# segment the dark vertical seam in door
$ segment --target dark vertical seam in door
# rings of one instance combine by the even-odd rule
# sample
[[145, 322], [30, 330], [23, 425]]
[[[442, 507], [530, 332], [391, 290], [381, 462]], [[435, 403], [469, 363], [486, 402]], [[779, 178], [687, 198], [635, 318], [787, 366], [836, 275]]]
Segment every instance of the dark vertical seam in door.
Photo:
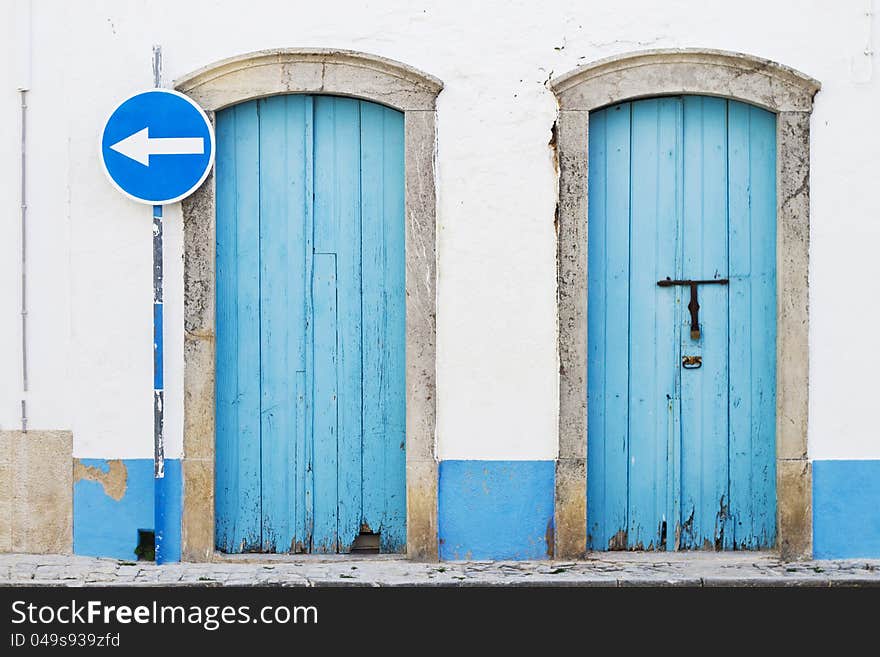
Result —
[[[233, 209], [234, 242], [235, 284], [236, 307], [237, 306], [239, 285], [238, 258], [239, 245], [238, 238], [239, 207], [238, 200], [238, 163], [238, 109], [230, 109], [233, 129], [232, 167], [233, 193], [232, 209]], [[238, 317], [236, 313], [235, 324], [235, 401], [239, 400], [241, 393], [241, 374], [238, 368], [240, 344], [240, 337]], [[223, 523], [226, 527], [225, 538], [225, 544], [228, 550], [234, 552], [234, 544], [240, 507], [238, 499], [235, 499], [237, 507], [234, 517], [233, 528], [230, 533], [228, 520]], [[235, 427], [237, 435], [236, 442], [236, 448], [240, 441], [240, 404], [235, 403]], [[231, 458], [227, 426], [227, 434], [224, 444], [226, 453], [225, 464], [228, 473]], [[235, 458], [235, 479], [239, 479], [240, 471], [240, 458]], [[236, 497], [240, 497], [240, 488], [236, 480]], [[216, 372], [215, 374], [215, 424], [216, 422]], [[229, 512], [228, 497], [225, 511], [228, 517]], [[215, 348], [215, 373], [217, 353]], [[215, 517], [216, 515], [216, 497], [215, 499]], [[215, 226], [215, 242], [216, 240], [216, 224]], [[231, 297], [231, 289], [227, 292]], [[217, 283], [215, 279], [215, 291]], [[231, 481], [231, 476], [227, 475]]]
[[307, 217], [310, 223], [306, 228], [312, 235], [305, 249], [311, 249], [311, 253], [306, 252], [308, 271], [306, 272], [308, 279], [306, 317], [307, 326], [306, 335], [306, 355], [310, 360], [306, 365], [306, 374], [312, 380], [306, 380], [305, 385], [308, 391], [306, 413], [308, 432], [306, 432], [304, 443], [308, 457], [305, 466], [304, 499], [306, 489], [311, 493], [305, 516], [310, 522], [305, 524], [308, 538], [308, 552], [313, 554], [315, 493], [314, 486], [315, 471], [314, 418], [315, 398], [314, 379], [315, 350], [314, 343], [314, 263], [316, 184], [315, 179], [316, 159], [315, 152], [316, 130], [316, 97], [310, 94], [308, 105], [310, 130], [307, 128], [306, 136], [310, 142], [307, 146], [306, 155], [309, 159], [306, 164], [311, 170], [311, 189], [306, 192], [306, 203], [311, 204]]
[[358, 236], [359, 272], [360, 344], [359, 352], [360, 360], [360, 462], [360, 516], [358, 522], [358, 533], [360, 530], [360, 526], [364, 521], [364, 400], [364, 367], [363, 362], [364, 340], [364, 313], [363, 250], [363, 161], [362, 144], [363, 140], [362, 125], [362, 115], [363, 101], [358, 101], [358, 197], [358, 218], [359, 232]]
[[[676, 372], [677, 403], [673, 407], [677, 406], [678, 418], [677, 431], [673, 417], [673, 441], [677, 438], [678, 449], [676, 454], [674, 441], [673, 448], [673, 457], [676, 461], [677, 475], [677, 487], [673, 491], [673, 509], [677, 509], [675, 520], [675, 538], [673, 544], [676, 551], [680, 549], [682, 520], [682, 509], [683, 437], [683, 404], [681, 359], [682, 355], [681, 335], [683, 306], [680, 301], [681, 293], [677, 287], [673, 297], [675, 326], [673, 335]], [[676, 189], [677, 199], [675, 273], [679, 279], [684, 279], [684, 215], [685, 193], [685, 97], [679, 96], [679, 119], [677, 139], [678, 147], [676, 166]]]
[[[604, 205], [603, 210], [604, 234], [603, 255], [605, 265], [603, 269], [604, 282], [602, 280], [603, 292], [607, 298], [610, 277], [609, 272], [609, 259], [608, 254], [609, 234], [607, 229], [608, 219], [609, 158], [608, 151], [608, 122], [606, 114], [606, 120], [603, 125], [603, 139], [605, 147], [605, 155], [602, 161], [604, 169]], [[604, 379], [601, 384], [603, 408], [602, 445], [603, 472], [607, 473], [609, 460], [608, 445], [608, 416], [607, 412], [608, 402], [608, 368], [606, 367], [603, 373]], [[604, 487], [602, 494], [603, 505], [602, 507], [599, 527], [610, 529], [608, 525], [608, 483], [607, 474], [605, 474]], [[609, 319], [606, 302], [602, 319], [604, 335], [603, 351], [600, 356], [607, 362], [608, 358], [608, 329]], [[628, 526], [624, 516], [624, 527]], [[589, 223], [587, 239], [589, 243]], [[587, 302], [589, 304], [589, 287]], [[589, 347], [589, 331], [587, 337]], [[589, 425], [588, 427], [588, 441], [589, 439]]]
[[[282, 180], [285, 193], [283, 199], [283, 213], [285, 220], [285, 228], [283, 235], [285, 249], [284, 270], [285, 310], [288, 320], [284, 337], [284, 345], [286, 369], [285, 375], [287, 379], [286, 384], [287, 427], [283, 452], [286, 456], [284, 462], [285, 517], [284, 524], [286, 528], [281, 545], [282, 549], [288, 553], [294, 551], [290, 541], [291, 531], [295, 532], [296, 502], [295, 486], [296, 482], [295, 471], [291, 481], [291, 464], [296, 464], [296, 428], [297, 414], [296, 383], [297, 379], [296, 368], [291, 368], [292, 360], [290, 338], [292, 326], [289, 321], [292, 306], [290, 297], [291, 245], [290, 235], [292, 220], [290, 208], [290, 190], [288, 186], [291, 178], [290, 171], [291, 162], [290, 153], [290, 96], [284, 96], [284, 116], [283, 129], [284, 149], [283, 167], [284, 175]], [[275, 551], [278, 551], [279, 532], [275, 531]], [[293, 528], [290, 527], [291, 507], [293, 507]]]
[[259, 516], [260, 524], [260, 552], [264, 550], [263, 538], [263, 470], [262, 409], [263, 400], [262, 393], [262, 258], [261, 230], [262, 200], [262, 188], [261, 184], [262, 174], [261, 139], [262, 128], [261, 107], [264, 101], [259, 99], [256, 106], [257, 120], [257, 195], [258, 199], [257, 208], [257, 276], [258, 280], [257, 293], [258, 361], [258, 418], [259, 468], [260, 478], [259, 485], [260, 497]]
[[[731, 321], [730, 302], [731, 298], [730, 285], [726, 285], [724, 292], [727, 297], [728, 312], [727, 329], [727, 368], [726, 375], [727, 397], [727, 477], [726, 488], [728, 513], [721, 519], [723, 532], [729, 525], [733, 534], [731, 538], [732, 550], [736, 549], [735, 523], [730, 522], [730, 509], [732, 509], [731, 490], [731, 456], [730, 452], [731, 442], [731, 390], [730, 363], [731, 341], [730, 333]], [[729, 279], [731, 272], [730, 251], [730, 148], [730, 100], [726, 100], [725, 105], [725, 189], [726, 200], [725, 207], [726, 216], [727, 276]], [[722, 540], [722, 551], [724, 546]]]
[[626, 494], [625, 525], [627, 540], [624, 549], [628, 549], [630, 540], [629, 533], [630, 510], [631, 452], [631, 405], [632, 401], [631, 388], [631, 372], [632, 368], [631, 355], [631, 317], [632, 295], [632, 226], [633, 182], [633, 120], [632, 103], [628, 103], [627, 108], [629, 116], [629, 150], [628, 165], [629, 169], [628, 210], [628, 224], [627, 247], [628, 252], [627, 283], [627, 400], [626, 447]]
[[334, 254], [334, 307], [335, 311], [334, 324], [336, 352], [334, 388], [335, 392], [335, 439], [336, 457], [335, 461], [336, 473], [336, 531], [334, 539], [334, 552], [339, 554], [339, 516], [339, 497], [340, 484], [339, 443], [342, 429], [339, 419], [340, 395], [342, 391], [340, 385], [340, 366], [342, 358], [342, 352], [340, 342], [338, 295], [339, 281], [339, 255], [340, 251], [339, 208], [340, 191], [339, 186], [339, 175], [340, 165], [337, 115], [337, 99], [333, 98], [330, 105], [332, 109], [333, 151], [334, 164], [332, 173], [333, 177], [333, 220], [337, 223], [335, 233]]
[[[654, 132], [653, 136], [654, 142], [655, 167], [653, 173], [654, 196], [652, 200], [654, 220], [653, 231], [654, 235], [652, 256], [655, 264], [654, 275], [658, 277], [656, 265], [659, 259], [660, 245], [659, 226], [660, 218], [659, 207], [660, 191], [659, 187], [662, 156], [660, 135], [661, 129], [661, 110], [662, 98], [654, 101]], [[654, 381], [653, 394], [657, 391], [657, 313], [657, 304], [655, 300], [652, 315], [652, 328], [655, 350], [652, 356], [651, 368]], [[653, 491], [653, 507], [650, 511], [655, 511], [657, 507], [658, 490], [660, 483], [656, 477], [658, 464], [657, 459], [657, 436], [655, 432], [653, 441], [654, 457], [652, 465], [654, 482]], [[660, 525], [645, 528], [645, 542], [650, 535], [650, 541], [646, 549], [651, 550], [657, 549], [654, 545], [659, 545]], [[656, 433], [656, 422], [653, 429]], [[649, 395], [649, 404], [651, 401], [651, 395]], [[650, 530], [654, 534], [647, 534]]]
[[[705, 96], [700, 96], [700, 143], [699, 160], [700, 182], [700, 200], [699, 233], [698, 258], [695, 271], [691, 272], [690, 277], [703, 277], [705, 270], [706, 232], [706, 159], [705, 155], [707, 140]], [[700, 384], [698, 388], [697, 400], [696, 404], [699, 408], [699, 426], [697, 430], [699, 434], [699, 485], [698, 498], [695, 504], [695, 510], [700, 510], [699, 534], [696, 538], [697, 549], [703, 548], [700, 539], [705, 537], [706, 529], [703, 525], [703, 517], [702, 508], [705, 497], [705, 466], [706, 454], [704, 434], [705, 411], [704, 404], [704, 391], [705, 385]], [[700, 353], [702, 353], [702, 345], [700, 345]], [[702, 334], [698, 345], [703, 339]]]
[[[659, 233], [660, 221], [659, 206], [660, 206], [662, 171], [664, 163], [664, 154], [662, 144], [662, 99], [658, 99], [656, 104], [655, 125], [655, 140], [656, 166], [654, 174], [655, 195], [654, 204], [659, 209], [655, 211], [654, 246], [654, 278], [659, 279], [663, 273], [659, 271], [661, 258], [661, 237]], [[654, 349], [652, 363], [655, 395], [659, 393], [659, 377], [658, 358], [660, 347], [657, 339], [659, 326], [658, 319], [658, 310], [660, 301], [655, 292], [655, 301], [653, 305], [653, 323]], [[660, 458], [657, 425], [655, 420], [654, 427], [654, 474], [656, 478]], [[659, 551], [661, 547], [662, 537], [662, 524], [665, 513], [660, 512], [660, 522], [652, 530], [656, 540], [654, 550]], [[653, 509], [656, 514], [659, 504], [661, 482], [655, 478], [653, 505]], [[668, 481], [668, 463], [662, 490], [663, 508], [665, 508], [666, 494], [666, 485]], [[654, 402], [655, 413], [658, 401], [655, 397]], [[654, 521], [658, 520], [655, 514]]]

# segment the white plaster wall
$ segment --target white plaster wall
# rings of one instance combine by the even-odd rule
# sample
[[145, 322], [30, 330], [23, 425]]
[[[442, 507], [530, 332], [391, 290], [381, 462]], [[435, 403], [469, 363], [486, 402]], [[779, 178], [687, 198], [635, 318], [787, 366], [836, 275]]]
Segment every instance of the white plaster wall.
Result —
[[[30, 196], [29, 265], [31, 390], [27, 395], [31, 427], [73, 429], [76, 456], [149, 458], [152, 453], [151, 362], [150, 209], [123, 199], [105, 180], [98, 164], [98, 136], [104, 117], [123, 96], [151, 85], [151, 45], [162, 44], [167, 82], [215, 60], [257, 49], [286, 46], [350, 48], [390, 57], [433, 74], [446, 83], [438, 104], [438, 450], [440, 458], [549, 459], [556, 455], [557, 374], [555, 296], [555, 173], [548, 143], [556, 106], [545, 80], [596, 58], [643, 48], [698, 46], [743, 51], [790, 65], [822, 81], [813, 118], [812, 178], [810, 455], [814, 458], [880, 458], [875, 412], [875, 373], [879, 370], [877, 282], [880, 278], [880, 206], [876, 194], [880, 157], [880, 66], [868, 43], [879, 22], [868, 14], [871, 2], [741, 0], [733, 5], [689, 0], [606, 2], [575, 0], [457, 2], [388, 0], [337, 2], [109, 0], [76, 3], [34, 0], [29, 156]], [[0, 203], [5, 221], [0, 222], [0, 428], [18, 427], [20, 411], [17, 62], [25, 42], [13, 19], [16, 3], [1, 3], [0, 36], [10, 55], [0, 59]], [[169, 456], [180, 455], [182, 423], [182, 237], [179, 206], [166, 209], [166, 389]]]

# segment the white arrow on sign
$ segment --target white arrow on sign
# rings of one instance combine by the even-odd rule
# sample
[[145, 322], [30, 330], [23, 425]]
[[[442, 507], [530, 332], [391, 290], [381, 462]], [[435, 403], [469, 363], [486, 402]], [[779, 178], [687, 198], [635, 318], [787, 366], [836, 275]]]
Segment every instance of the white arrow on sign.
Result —
[[149, 128], [146, 127], [110, 146], [111, 149], [145, 166], [149, 167], [151, 155], [171, 155], [204, 154], [204, 139], [200, 137], [149, 138]]

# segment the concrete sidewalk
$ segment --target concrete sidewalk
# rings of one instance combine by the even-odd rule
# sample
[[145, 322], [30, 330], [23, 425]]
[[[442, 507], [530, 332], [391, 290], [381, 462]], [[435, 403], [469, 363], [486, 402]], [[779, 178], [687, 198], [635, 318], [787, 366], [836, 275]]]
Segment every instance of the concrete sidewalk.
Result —
[[880, 559], [795, 562], [784, 563], [771, 553], [618, 553], [593, 554], [586, 561], [570, 562], [542, 561], [525, 562], [489, 561], [418, 563], [392, 556], [362, 557], [292, 557], [284, 555], [225, 557], [212, 563], [156, 565], [150, 562], [135, 562], [74, 556], [7, 554], [0, 555], [0, 586], [351, 586], [698, 586], [880, 586]]

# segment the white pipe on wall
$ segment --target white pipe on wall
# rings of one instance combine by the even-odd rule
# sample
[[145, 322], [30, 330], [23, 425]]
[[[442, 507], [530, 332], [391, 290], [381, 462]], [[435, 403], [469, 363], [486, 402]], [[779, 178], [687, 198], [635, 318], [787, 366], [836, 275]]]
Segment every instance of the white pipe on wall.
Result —
[[27, 431], [27, 415], [26, 398], [28, 389], [27, 332], [27, 123], [27, 96], [31, 83], [32, 51], [32, 7], [31, 0], [16, 0], [16, 21], [17, 33], [21, 41], [18, 54], [17, 85], [21, 101], [21, 128], [20, 173], [21, 188], [20, 196], [21, 238], [21, 354], [22, 376], [21, 422], [22, 433]]

